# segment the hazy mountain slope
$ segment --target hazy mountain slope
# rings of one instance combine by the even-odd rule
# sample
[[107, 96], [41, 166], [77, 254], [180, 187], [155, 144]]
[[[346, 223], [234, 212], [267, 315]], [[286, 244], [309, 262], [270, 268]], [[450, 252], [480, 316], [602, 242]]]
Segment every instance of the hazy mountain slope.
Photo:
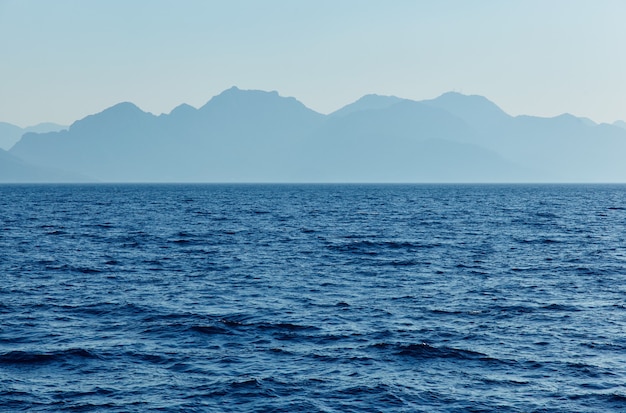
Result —
[[58, 131], [66, 128], [66, 126], [50, 123], [43, 123], [25, 128], [21, 128], [15, 125], [3, 122], [0, 122], [0, 149], [8, 150], [17, 142], [18, 142], [22, 135], [29, 132], [42, 133], [53, 131]]
[[98, 114], [89, 116], [72, 124], [68, 130], [43, 134], [28, 133], [11, 149], [10, 153], [30, 163], [52, 168], [63, 168], [104, 180], [125, 180], [128, 176], [140, 180], [151, 178], [149, 170], [162, 159], [157, 159], [161, 154], [155, 151], [154, 143], [158, 140], [159, 132], [155, 122], [156, 117], [142, 111], [131, 103], [120, 103]]
[[580, 119], [568, 114], [552, 118], [544, 118], [521, 116], [515, 118], [511, 128], [501, 133], [504, 139], [494, 148], [512, 160], [522, 162], [529, 167], [543, 170], [547, 173], [560, 176], [565, 182], [626, 182], [626, 163], [622, 160], [626, 154], [626, 130], [611, 125], [591, 125]]
[[518, 164], [539, 172], [542, 176], [541, 181], [592, 182], [626, 182], [626, 163], [620, 160], [626, 153], [626, 130], [613, 126], [604, 124], [598, 125], [585, 118], [579, 118], [566, 114], [552, 118], [544, 118], [529, 116], [511, 117], [493, 103], [481, 96], [467, 96], [456, 93], [447, 93], [438, 98], [423, 103], [445, 110], [461, 118], [477, 132], [471, 136], [471, 142], [489, 149]]
[[353, 111], [342, 116], [331, 117], [322, 128], [316, 130], [303, 149], [316, 163], [308, 165], [308, 174], [314, 177], [313, 181], [362, 182], [458, 182], [525, 181], [537, 178], [531, 171], [510, 162], [496, 153], [473, 143], [475, 131], [462, 120], [446, 111], [417, 102], [406, 100], [381, 109]]
[[11, 155], [0, 148], [0, 183], [29, 183], [52, 182], [87, 182], [92, 180], [86, 177], [73, 173], [47, 168], [40, 167], [31, 165]]
[[358, 146], [350, 151], [337, 151], [322, 159], [317, 163], [308, 165], [308, 169], [300, 173], [311, 182], [395, 182], [399, 183], [474, 182], [527, 182], [536, 180], [538, 176], [531, 171], [510, 162], [497, 154], [476, 145], [450, 141], [443, 139], [427, 139], [417, 141], [403, 142], [403, 145], [392, 144], [375, 146]]
[[3, 122], [0, 122], [0, 149], [8, 150], [19, 140], [23, 133], [23, 129], [18, 126]]
[[442, 138], [465, 141], [474, 133], [462, 119], [452, 115], [446, 111], [431, 107], [418, 102], [406, 100], [382, 109], [366, 110], [357, 111], [344, 116], [329, 119], [324, 126], [317, 134], [321, 135], [316, 139], [331, 139], [336, 140], [342, 136], [369, 135], [400, 137], [422, 140], [428, 138]]

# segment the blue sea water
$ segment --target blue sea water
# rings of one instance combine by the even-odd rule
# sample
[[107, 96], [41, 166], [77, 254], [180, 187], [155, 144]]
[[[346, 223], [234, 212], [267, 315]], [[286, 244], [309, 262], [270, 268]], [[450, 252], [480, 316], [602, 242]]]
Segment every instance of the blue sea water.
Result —
[[599, 412], [626, 410], [626, 186], [606, 185], [2, 185], [0, 195], [0, 411], [191, 412]]

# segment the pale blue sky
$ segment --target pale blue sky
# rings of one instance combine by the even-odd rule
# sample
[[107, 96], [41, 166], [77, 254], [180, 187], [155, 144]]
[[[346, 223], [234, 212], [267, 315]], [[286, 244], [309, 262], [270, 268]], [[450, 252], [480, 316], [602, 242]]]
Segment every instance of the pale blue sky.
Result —
[[487, 96], [509, 113], [552, 116], [567, 112], [605, 122], [626, 118], [626, 0], [432, 0], [428, 1], [298, 0], [170, 0], [0, 0], [0, 120], [24, 126], [49, 121], [66, 124], [119, 102], [130, 101], [155, 114], [168, 112], [183, 101], [197, 107], [233, 84], [243, 89], [277, 90], [282, 96], [294, 96], [313, 109], [326, 114], [368, 93], [389, 94], [418, 100], [435, 97], [450, 90]]

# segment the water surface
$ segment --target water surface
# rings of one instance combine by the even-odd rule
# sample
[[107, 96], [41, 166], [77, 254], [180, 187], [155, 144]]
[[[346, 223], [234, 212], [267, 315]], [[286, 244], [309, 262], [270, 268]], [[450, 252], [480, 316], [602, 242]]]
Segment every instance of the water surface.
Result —
[[2, 185], [0, 195], [0, 411], [74, 411], [137, 412], [157, 411], [390, 412], [510, 412], [615, 411], [626, 409], [626, 186], [420, 185]]

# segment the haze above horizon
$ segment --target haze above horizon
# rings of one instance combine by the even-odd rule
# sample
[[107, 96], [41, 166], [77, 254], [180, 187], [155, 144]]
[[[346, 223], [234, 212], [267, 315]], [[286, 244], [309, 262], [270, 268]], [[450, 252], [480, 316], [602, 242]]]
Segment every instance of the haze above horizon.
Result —
[[620, 52], [626, 33], [622, 20], [626, 13], [626, 2], [611, 0], [591, 2], [576, 0], [494, 2], [485, 0], [467, 2], [458, 0], [377, 2], [373, 1], [317, 1], [293, 2], [285, 0], [251, 1], [157, 1], [145, 2], [60, 0], [55, 2], [0, 0], [0, 51], [4, 64], [0, 66], [0, 120], [24, 127], [42, 122], [69, 123], [122, 101], [130, 101], [152, 114], [167, 113], [183, 102], [198, 107], [233, 84], [243, 89], [277, 90], [282, 96], [294, 96], [316, 112], [329, 113], [371, 92], [417, 100], [433, 98], [448, 91], [482, 95], [498, 103], [507, 113], [552, 117], [566, 112], [607, 123], [626, 118], [626, 55]]

